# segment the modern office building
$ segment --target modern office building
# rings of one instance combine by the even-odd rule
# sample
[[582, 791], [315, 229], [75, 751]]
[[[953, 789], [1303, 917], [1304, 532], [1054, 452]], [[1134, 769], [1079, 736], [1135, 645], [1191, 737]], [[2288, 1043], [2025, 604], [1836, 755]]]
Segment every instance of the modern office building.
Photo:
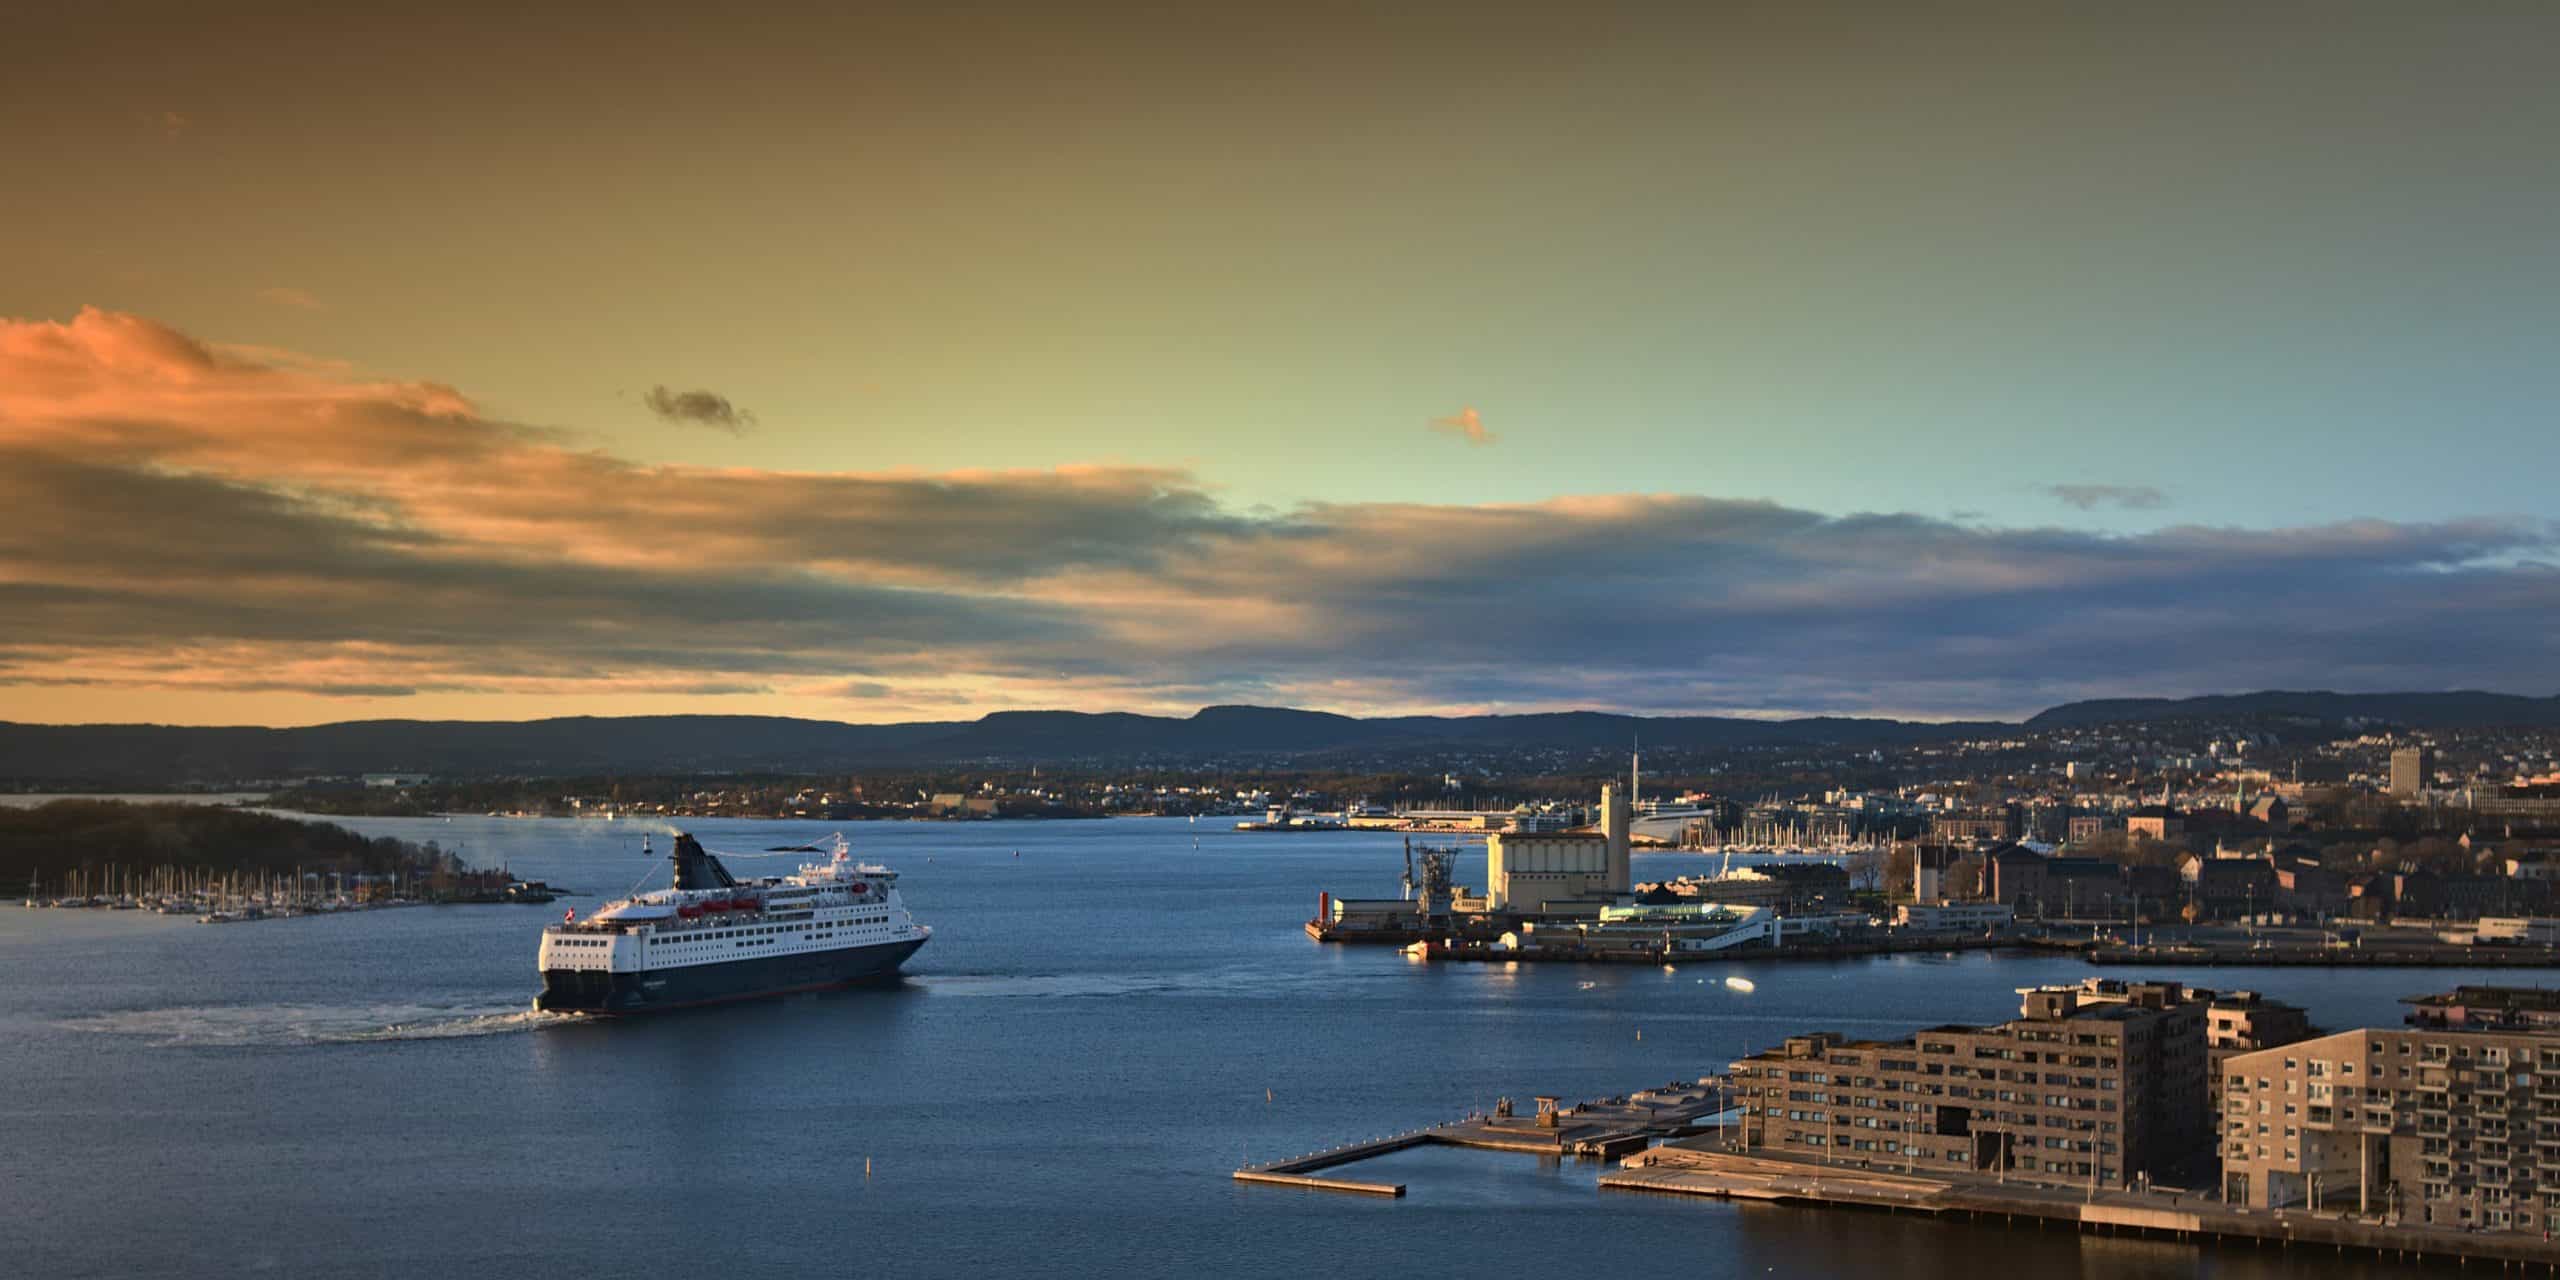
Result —
[[2223, 1064], [2221, 1157], [2225, 1200], [2256, 1208], [2312, 1206], [2377, 1214], [2399, 1223], [2493, 1231], [2546, 1231], [2560, 1225], [2560, 1032], [2425, 1029], [2354, 1030], [2232, 1057]]

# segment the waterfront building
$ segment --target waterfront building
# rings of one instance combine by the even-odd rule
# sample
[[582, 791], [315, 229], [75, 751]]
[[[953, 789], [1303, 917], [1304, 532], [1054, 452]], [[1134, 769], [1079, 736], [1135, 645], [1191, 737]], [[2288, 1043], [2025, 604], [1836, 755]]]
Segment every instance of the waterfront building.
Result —
[[1903, 903], [1897, 907], [1895, 921], [1898, 927], [1923, 931], [1977, 933], [2010, 927], [2015, 921], [2015, 910], [2005, 903]]
[[2184, 1177], [2205, 1158], [2210, 1143], [2205, 1025], [2211, 994], [2164, 982], [2125, 982], [2094, 978], [2077, 985], [2022, 990], [2021, 1017], [1992, 1027], [1931, 1027], [1902, 1042], [1852, 1041], [1829, 1031], [1789, 1037], [1780, 1048], [1732, 1064], [1745, 1145], [1779, 1154], [1880, 1169], [1984, 1172], [2022, 1181], [2069, 1186], [2132, 1186], [2139, 1180]]
[[1669, 954], [1699, 954], [1776, 946], [1784, 937], [1806, 933], [1809, 918], [1785, 918], [1773, 909], [1724, 903], [1694, 902], [1598, 908], [1596, 918], [1579, 920], [1523, 921], [1494, 941], [1495, 950], [1597, 960], [1638, 958], [1657, 959]]
[[2429, 1028], [2350, 1031], [2230, 1058], [2223, 1064], [2222, 1151], [2224, 1196], [2228, 1203], [2256, 1208], [2315, 1207], [2381, 1215], [2389, 1222], [2490, 1231], [2548, 1231], [2560, 1213], [2560, 1032]]
[[2210, 919], [2230, 919], [2277, 910], [2279, 903], [2279, 882], [2273, 861], [2262, 856], [2216, 857], [2207, 858], [2192, 856], [2181, 861], [2180, 874], [2190, 887], [2193, 902], [2202, 917]]
[[2449, 992], [2409, 998], [2403, 1001], [2411, 1007], [2406, 1019], [2411, 1025], [2439, 1029], [2502, 1030], [2560, 1030], [2560, 989], [2463, 985]]
[[2318, 920], [2344, 914], [2352, 903], [2349, 888], [2351, 876], [2346, 872], [2325, 867], [2314, 857], [2290, 856], [2277, 860], [2274, 872], [2280, 905], [2289, 913]]
[[2019, 846], [1992, 851], [1985, 859], [1986, 898], [2011, 906], [2022, 917], [2078, 919], [2113, 919], [2127, 915], [2132, 899], [2120, 865], [2100, 858], [2041, 855]]
[[1847, 900], [1850, 879], [1846, 869], [1827, 862], [1776, 863], [1752, 867], [1739, 867], [1711, 877], [1685, 877], [1649, 886], [1649, 891], [1676, 900], [1700, 900], [1775, 907], [1792, 915], [1826, 908]]
[[1612, 785], [1603, 785], [1600, 833], [1496, 833], [1487, 838], [1488, 903], [1492, 911], [1531, 914], [1546, 912], [1563, 903], [1613, 901], [1631, 893], [1630, 809], [1626, 798]]
[[2205, 1029], [2208, 1066], [2208, 1102], [2211, 1113], [2219, 1114], [2224, 1076], [2223, 1067], [2233, 1056], [2310, 1039], [2315, 1033], [2305, 1010], [2249, 991], [2215, 993], [2207, 1008]]

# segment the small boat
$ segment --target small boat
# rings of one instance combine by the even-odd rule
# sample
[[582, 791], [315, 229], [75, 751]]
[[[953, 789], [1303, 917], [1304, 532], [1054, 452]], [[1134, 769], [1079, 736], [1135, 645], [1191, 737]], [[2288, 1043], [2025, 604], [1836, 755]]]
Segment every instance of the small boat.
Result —
[[1756, 989], [1754, 982], [1750, 979], [1738, 976], [1730, 976], [1724, 979], [1724, 985], [1731, 990], [1743, 993], [1750, 993]]

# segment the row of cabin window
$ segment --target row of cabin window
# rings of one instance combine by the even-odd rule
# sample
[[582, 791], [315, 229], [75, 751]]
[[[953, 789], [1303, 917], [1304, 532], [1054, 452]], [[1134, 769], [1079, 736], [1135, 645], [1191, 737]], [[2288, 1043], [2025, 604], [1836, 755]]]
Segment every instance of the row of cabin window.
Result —
[[[717, 931], [695, 937], [667, 938], [660, 941], [685, 941], [712, 940], [753, 935], [757, 936], [787, 932], [806, 932], [820, 927], [813, 924], [784, 925], [751, 930], [745, 929]], [[888, 920], [885, 915], [845, 923], [854, 924], [880, 923]]]

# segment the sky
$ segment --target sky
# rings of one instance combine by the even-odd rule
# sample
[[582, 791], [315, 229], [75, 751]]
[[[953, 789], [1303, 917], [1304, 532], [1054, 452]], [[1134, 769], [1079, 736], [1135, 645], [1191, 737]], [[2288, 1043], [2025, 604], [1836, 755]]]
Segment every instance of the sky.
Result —
[[1247, 701], [1366, 713], [1597, 708], [1659, 713], [2017, 716], [2072, 698], [2292, 688], [2552, 690], [2560, 254], [2560, 17], [2545, 6], [1282, 5], [441, 6], [404, 16], [358, 7], [94, 4], [18, 14], [0, 51], [0, 120], [12, 192], [0, 221], [0, 720], [230, 723], [700, 711], [896, 721], [1036, 706], [1169, 712]]

